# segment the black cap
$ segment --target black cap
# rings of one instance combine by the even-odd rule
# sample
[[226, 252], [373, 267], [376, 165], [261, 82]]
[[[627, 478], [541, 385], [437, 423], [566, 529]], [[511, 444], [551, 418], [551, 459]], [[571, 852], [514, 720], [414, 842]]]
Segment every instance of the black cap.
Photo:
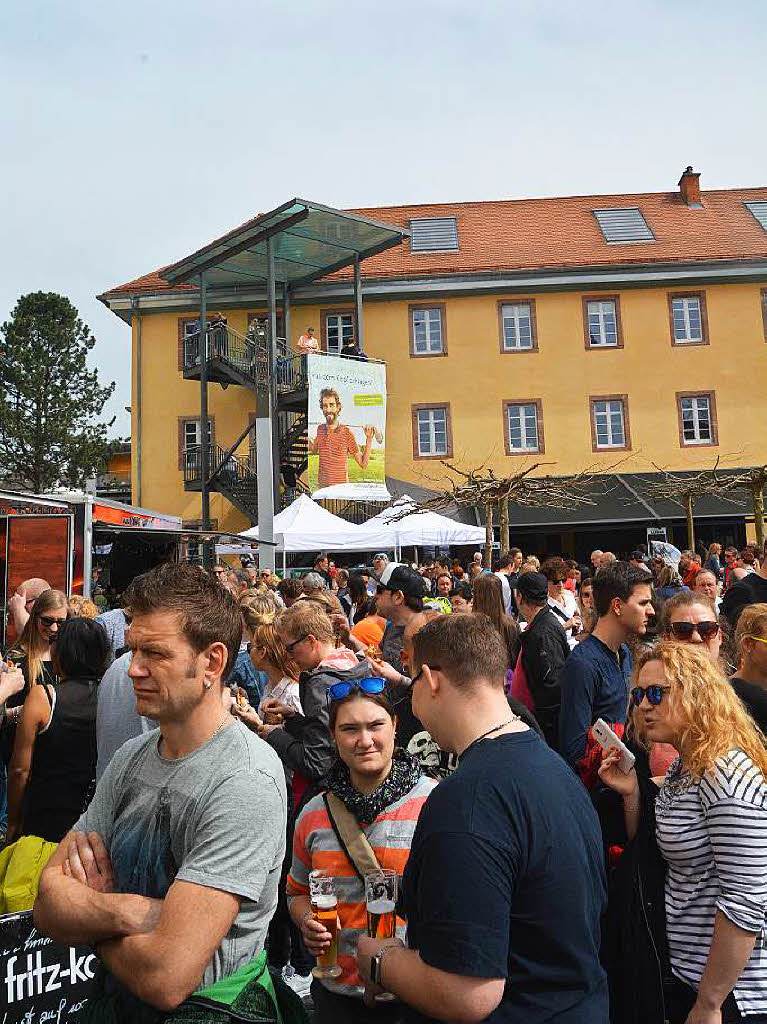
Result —
[[515, 588], [525, 600], [533, 602], [539, 602], [547, 600], [548, 596], [548, 582], [546, 578], [543, 574], [536, 572], [528, 572], [520, 575], [516, 581]]
[[389, 562], [382, 571], [380, 575], [372, 574], [377, 581], [379, 586], [391, 591], [401, 591], [406, 597], [425, 597], [425, 586], [423, 577], [409, 566], [399, 563]]

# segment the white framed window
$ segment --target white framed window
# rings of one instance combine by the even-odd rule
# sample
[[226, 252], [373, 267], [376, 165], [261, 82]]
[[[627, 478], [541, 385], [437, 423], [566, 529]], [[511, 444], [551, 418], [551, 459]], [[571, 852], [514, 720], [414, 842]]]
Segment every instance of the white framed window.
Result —
[[600, 400], [593, 400], [593, 427], [596, 448], [621, 448], [626, 447], [625, 407], [622, 399], [614, 399]]
[[417, 451], [420, 456], [447, 456], [449, 451], [448, 436], [448, 414], [446, 406], [417, 410]]
[[327, 352], [333, 354], [339, 354], [342, 347], [354, 337], [354, 315], [350, 313], [334, 313], [325, 315], [325, 335]]
[[673, 328], [673, 339], [675, 344], [700, 343], [704, 341], [701, 301], [698, 296], [672, 296], [671, 305]]
[[531, 302], [512, 304], [503, 304], [501, 308], [502, 330], [502, 344], [504, 351], [530, 350], [534, 348], [533, 321]]
[[439, 306], [434, 308], [411, 308], [412, 328], [412, 350], [414, 355], [434, 355], [443, 353], [443, 333], [442, 310]]
[[[200, 431], [200, 419], [186, 419], [183, 424], [183, 450], [181, 454], [183, 464], [189, 468], [199, 466], [199, 453], [201, 432]], [[213, 420], [208, 418], [208, 445], [212, 444], [213, 428]]]
[[512, 452], [538, 452], [540, 448], [538, 414], [538, 408], [536, 403], [523, 403], [519, 404], [508, 404], [507, 412], [508, 449]]
[[619, 347], [619, 342], [617, 308], [615, 300], [588, 300], [586, 304], [587, 330], [590, 347]]
[[680, 398], [680, 402], [683, 445], [710, 444], [714, 442], [714, 435], [710, 395], [705, 395]]

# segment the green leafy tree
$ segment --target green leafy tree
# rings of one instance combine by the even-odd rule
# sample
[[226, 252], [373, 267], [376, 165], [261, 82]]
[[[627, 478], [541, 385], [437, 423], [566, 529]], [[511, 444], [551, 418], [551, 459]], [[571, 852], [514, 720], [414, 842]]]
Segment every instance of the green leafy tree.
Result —
[[67, 298], [54, 293], [36, 292], [20, 297], [10, 319], [0, 327], [0, 478], [7, 484], [42, 492], [56, 485], [82, 487], [86, 479], [105, 463], [109, 449], [108, 429], [115, 421], [99, 422], [103, 407], [114, 391], [115, 384], [100, 385], [97, 372], [87, 369], [86, 356], [94, 347], [95, 339]]

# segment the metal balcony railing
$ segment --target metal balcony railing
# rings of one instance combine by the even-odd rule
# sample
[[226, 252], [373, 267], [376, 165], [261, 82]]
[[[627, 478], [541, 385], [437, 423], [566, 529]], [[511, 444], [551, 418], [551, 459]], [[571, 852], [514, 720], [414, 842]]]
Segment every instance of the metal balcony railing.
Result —
[[[266, 349], [258, 340], [254, 341], [236, 332], [225, 324], [210, 325], [205, 333], [207, 361], [218, 360], [231, 366], [240, 373], [249, 377], [260, 385], [266, 386], [268, 378], [268, 365], [266, 357]], [[200, 330], [184, 338], [184, 371], [191, 370], [200, 365]]]
[[[242, 484], [252, 484], [255, 480], [255, 459], [248, 454], [227, 454], [227, 450], [218, 445], [208, 445], [208, 467], [209, 479], [216, 477], [230, 489]], [[184, 455], [184, 483], [202, 483], [202, 450], [200, 446], [186, 448]]]

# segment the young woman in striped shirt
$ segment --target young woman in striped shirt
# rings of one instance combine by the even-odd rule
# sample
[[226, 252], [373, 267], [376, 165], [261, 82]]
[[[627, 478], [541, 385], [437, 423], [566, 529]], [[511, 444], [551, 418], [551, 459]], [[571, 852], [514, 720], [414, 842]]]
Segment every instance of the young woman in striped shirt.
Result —
[[[666, 993], [666, 1018], [672, 1024], [729, 1024], [740, 1021], [756, 1024], [767, 1022], [767, 751], [764, 737], [744, 709], [731, 686], [704, 647], [664, 641], [638, 657], [631, 696], [633, 730], [641, 743], [670, 743], [681, 753], [662, 781], [655, 803], [656, 839], [666, 867], [665, 894], [666, 929], [673, 981]], [[639, 787], [634, 769], [626, 776], [618, 769], [616, 752], [606, 753], [600, 771], [601, 780], [622, 795], [628, 836], [636, 836], [640, 815]]]
[[[391, 702], [384, 693], [385, 679], [373, 678], [339, 682], [328, 687], [329, 725], [338, 756], [327, 778], [327, 791], [334, 793], [354, 816], [374, 852], [379, 865], [403, 874], [420, 811], [436, 782], [422, 775], [418, 760], [404, 750], [394, 749], [396, 719]], [[358, 937], [366, 932], [367, 921], [364, 884], [347, 856], [330, 819], [322, 793], [306, 803], [295, 824], [293, 856], [287, 887], [290, 914], [311, 954], [318, 957], [328, 950], [332, 935], [312, 915], [309, 898], [309, 874], [316, 869], [333, 878], [338, 897], [338, 965], [343, 969], [338, 979], [325, 978], [312, 982], [315, 1014], [319, 1024], [395, 1024], [402, 1012], [401, 1003], [382, 1003], [375, 1009], [363, 1005], [363, 986], [357, 969], [356, 952]]]

